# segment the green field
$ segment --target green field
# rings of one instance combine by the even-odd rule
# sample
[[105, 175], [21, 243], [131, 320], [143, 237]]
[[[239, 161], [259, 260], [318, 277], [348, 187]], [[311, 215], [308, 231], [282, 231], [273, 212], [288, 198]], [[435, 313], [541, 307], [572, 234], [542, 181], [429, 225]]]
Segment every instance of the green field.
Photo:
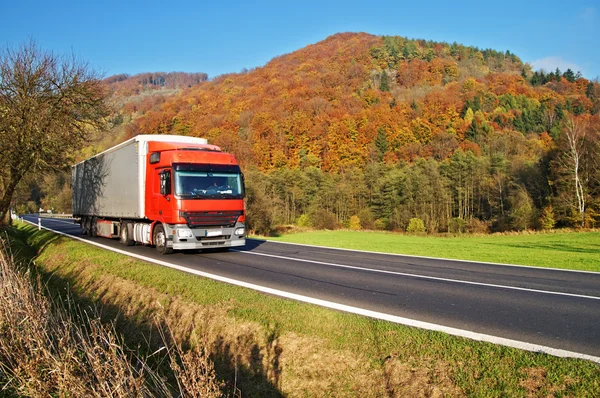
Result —
[[[156, 348], [150, 345], [153, 321], [160, 314], [176, 334], [188, 338], [190, 334], [200, 336], [215, 362], [218, 377], [226, 382], [226, 395], [234, 396], [234, 379], [243, 396], [344, 396], [369, 397], [388, 396], [600, 396], [600, 367], [596, 363], [524, 351], [384, 322], [276, 297], [194, 276], [113, 253], [22, 224], [12, 231], [13, 247], [25, 257], [34, 256], [36, 266], [54, 290], [62, 295], [67, 287], [79, 301], [101, 305], [107, 320], [118, 320], [117, 327], [133, 345], [149, 346], [153, 353]], [[344, 232], [328, 233], [314, 233], [336, 241]], [[437, 239], [407, 237], [408, 245]], [[372, 234], [396, 240], [405, 237], [388, 234]], [[363, 234], [347, 233], [355, 243]], [[200, 263], [203, 253], [197, 255]]]
[[294, 233], [266, 239], [276, 241], [369, 251], [478, 261], [600, 272], [600, 232], [574, 232], [504, 235], [443, 237], [435, 236], [414, 236], [394, 233], [339, 230], [337, 231], [318, 231]]

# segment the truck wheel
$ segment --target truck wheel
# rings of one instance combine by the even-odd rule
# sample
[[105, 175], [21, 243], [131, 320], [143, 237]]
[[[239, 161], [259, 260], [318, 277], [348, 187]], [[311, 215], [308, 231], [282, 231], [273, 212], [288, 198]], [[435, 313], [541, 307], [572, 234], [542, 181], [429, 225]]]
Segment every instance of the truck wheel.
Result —
[[90, 222], [89, 229], [89, 236], [93, 237], [97, 237], [97, 217], [92, 217]]
[[154, 237], [153, 241], [155, 245], [158, 252], [162, 254], [168, 254], [172, 253], [173, 249], [167, 246], [167, 237], [163, 226], [159, 224], [155, 226], [154, 231]]
[[130, 233], [130, 228], [131, 224], [127, 222], [122, 222], [120, 228], [120, 242], [125, 245], [127, 246], [131, 246], [135, 245], [135, 240], [131, 239], [132, 237]]

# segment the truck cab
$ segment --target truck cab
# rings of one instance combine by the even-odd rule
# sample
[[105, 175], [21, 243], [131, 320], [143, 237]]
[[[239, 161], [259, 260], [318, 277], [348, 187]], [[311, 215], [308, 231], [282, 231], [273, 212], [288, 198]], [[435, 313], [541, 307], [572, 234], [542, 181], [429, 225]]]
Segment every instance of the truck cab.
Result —
[[166, 143], [149, 143], [148, 154], [146, 197], [146, 216], [164, 225], [167, 245], [175, 249], [225, 248], [245, 245], [244, 182], [243, 175], [233, 155], [221, 152], [218, 147], [207, 145], [200, 147], [188, 147]]

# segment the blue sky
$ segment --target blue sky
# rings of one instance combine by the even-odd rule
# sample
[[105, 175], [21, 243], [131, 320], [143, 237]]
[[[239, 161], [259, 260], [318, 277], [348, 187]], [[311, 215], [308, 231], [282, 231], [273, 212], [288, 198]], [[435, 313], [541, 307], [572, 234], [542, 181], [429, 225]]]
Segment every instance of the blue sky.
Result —
[[519, 1], [507, 0], [500, 2], [474, 1], [463, 2], [429, 1], [322, 1], [305, 0], [301, 2], [269, 1], [227, 1], [219, 2], [173, 0], [168, 2], [115, 0], [97, 1], [30, 0], [24, 1], [0, 0], [0, 47], [15, 46], [33, 38], [43, 49], [62, 54], [73, 53], [105, 75], [161, 71], [207, 72], [211, 77], [261, 66], [274, 57], [291, 52], [340, 32], [365, 32], [377, 35], [395, 35], [439, 41], [454, 42], [502, 51], [509, 50], [534, 66], [548, 70], [572, 68], [590, 79], [600, 77], [600, 1]]

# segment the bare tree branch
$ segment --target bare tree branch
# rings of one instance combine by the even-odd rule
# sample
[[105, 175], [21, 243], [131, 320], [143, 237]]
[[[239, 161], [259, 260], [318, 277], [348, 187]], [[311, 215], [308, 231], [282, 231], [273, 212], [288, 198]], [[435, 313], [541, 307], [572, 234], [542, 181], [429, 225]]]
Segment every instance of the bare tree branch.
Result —
[[6, 167], [0, 173], [0, 220], [5, 220], [14, 190], [19, 181], [29, 172], [35, 169], [41, 170], [60, 169], [70, 164], [73, 151], [82, 147], [91, 132], [103, 127], [108, 110], [105, 102], [107, 95], [98, 76], [84, 63], [79, 62], [73, 57], [60, 57], [52, 53], [41, 51], [33, 41], [14, 49], [8, 48], [0, 53], [0, 151]]

